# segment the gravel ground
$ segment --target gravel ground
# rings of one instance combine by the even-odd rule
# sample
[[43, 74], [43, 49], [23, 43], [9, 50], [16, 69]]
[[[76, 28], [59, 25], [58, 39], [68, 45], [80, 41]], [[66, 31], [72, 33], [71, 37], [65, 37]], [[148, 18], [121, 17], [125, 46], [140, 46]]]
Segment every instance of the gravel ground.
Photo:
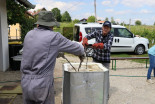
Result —
[[[123, 77], [111, 76], [110, 79], [110, 96], [109, 103], [107, 104], [155, 104], [155, 84], [148, 84], [145, 77]], [[110, 70], [110, 75], [118, 75], [137, 76], [146, 76], [147, 72], [148, 69], [145, 68], [145, 64], [136, 63], [136, 62], [120, 60], [121, 61], [117, 61], [117, 71]], [[56, 78], [62, 76], [62, 64], [66, 62], [64, 59], [60, 58], [61, 59], [57, 59], [56, 65], [55, 67], [55, 71], [54, 75], [56, 79], [55, 80], [55, 98], [56, 104], [61, 104], [62, 85], [62, 79], [60, 78]], [[21, 74], [20, 76], [20, 71], [9, 71], [5, 72], [0, 72], [0, 81], [16, 80], [20, 80]], [[79, 62], [79, 59], [76, 57], [67, 54], [66, 57], [72, 62]], [[22, 104], [22, 96], [20, 95], [19, 94], [15, 100], [14, 100], [13, 104]], [[0, 85], [9, 85], [18, 84], [20, 83], [0, 83]], [[91, 60], [89, 57], [89, 62], [91, 62]]]

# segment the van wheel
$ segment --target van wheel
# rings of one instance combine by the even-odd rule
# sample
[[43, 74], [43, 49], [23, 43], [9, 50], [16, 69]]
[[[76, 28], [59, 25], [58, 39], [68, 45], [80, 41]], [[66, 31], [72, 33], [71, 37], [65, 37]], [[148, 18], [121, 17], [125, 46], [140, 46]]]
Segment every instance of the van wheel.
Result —
[[86, 55], [90, 57], [92, 57], [94, 53], [94, 52], [93, 48], [87, 48], [86, 51]]
[[139, 55], [143, 54], [145, 51], [145, 49], [143, 45], [138, 45], [137, 47], [136, 45], [135, 52], [138, 56]]

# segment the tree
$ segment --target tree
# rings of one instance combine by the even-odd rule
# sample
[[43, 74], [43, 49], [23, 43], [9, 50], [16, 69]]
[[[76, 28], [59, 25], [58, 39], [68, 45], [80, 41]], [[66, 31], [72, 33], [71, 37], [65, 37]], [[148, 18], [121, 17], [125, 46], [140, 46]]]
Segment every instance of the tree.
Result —
[[155, 23], [154, 21], [154, 25], [155, 27]]
[[73, 23], [77, 23], [81, 21], [77, 19], [75, 19], [74, 18]]
[[119, 24], [123, 26], [125, 24], [123, 23]]
[[115, 23], [118, 25], [119, 25], [119, 22]]
[[116, 24], [114, 20], [114, 17], [111, 17], [111, 22], [112, 24]]
[[141, 25], [142, 24], [140, 20], [136, 20], [138, 21], [135, 21], [135, 25]]
[[33, 26], [36, 21], [34, 18], [31, 18], [27, 17], [25, 13], [26, 13], [27, 9], [23, 6], [17, 3], [13, 0], [7, 0], [7, 13], [8, 25], [12, 25], [18, 23], [20, 24], [21, 30], [21, 41], [23, 42], [24, 39], [26, 34], [27, 34], [27, 32], [34, 28]]
[[61, 22], [61, 17], [62, 17], [59, 9], [58, 8], [54, 8], [50, 11], [52, 11], [55, 17], [58, 22]]
[[15, 25], [17, 23], [21, 23], [25, 15], [25, 13], [27, 10], [25, 7], [17, 3], [13, 0], [7, 0], [7, 17], [8, 25], [13, 25], [14, 24]]
[[89, 16], [87, 20], [87, 22], [95, 22], [95, 16]]
[[109, 21], [108, 16], [107, 18], [106, 16], [105, 21]]
[[70, 15], [66, 10], [62, 15], [61, 21], [64, 22], [71, 22], [71, 16]]

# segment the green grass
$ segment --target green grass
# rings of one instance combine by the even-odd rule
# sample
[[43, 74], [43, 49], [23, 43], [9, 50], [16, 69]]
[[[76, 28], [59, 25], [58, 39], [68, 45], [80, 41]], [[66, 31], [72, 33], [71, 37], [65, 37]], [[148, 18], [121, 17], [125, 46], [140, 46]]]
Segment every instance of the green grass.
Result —
[[111, 53], [111, 57], [130, 57], [130, 55], [125, 53]]
[[[111, 57], [148, 57], [148, 54], [146, 53], [142, 55], [136, 55], [133, 53], [111, 53]], [[133, 59], [135, 60], [130, 60], [132, 61], [140, 63], [146, 63], [146, 60], [144, 59]], [[149, 61], [148, 62], [149, 64]]]
[[61, 21], [60, 26], [59, 28], [55, 27], [54, 30], [56, 32], [61, 32], [59, 33], [63, 34], [63, 27], [74, 27], [74, 23], [70, 22], [62, 22]]

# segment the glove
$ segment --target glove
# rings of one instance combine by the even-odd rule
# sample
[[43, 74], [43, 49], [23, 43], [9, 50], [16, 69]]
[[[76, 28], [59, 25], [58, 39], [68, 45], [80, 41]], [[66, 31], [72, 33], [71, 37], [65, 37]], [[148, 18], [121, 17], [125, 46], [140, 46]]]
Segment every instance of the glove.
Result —
[[61, 58], [60, 57], [64, 58], [64, 53], [63, 52], [59, 52], [57, 58]]
[[79, 58], [82, 63], [85, 58], [85, 54], [80, 56], [79, 57]]
[[104, 44], [102, 43], [94, 43], [92, 46], [97, 49], [98, 48], [99, 49], [103, 49], [104, 48]]
[[85, 36], [83, 39], [83, 42], [82, 44], [85, 48], [87, 44], [88, 46], [88, 40]]

